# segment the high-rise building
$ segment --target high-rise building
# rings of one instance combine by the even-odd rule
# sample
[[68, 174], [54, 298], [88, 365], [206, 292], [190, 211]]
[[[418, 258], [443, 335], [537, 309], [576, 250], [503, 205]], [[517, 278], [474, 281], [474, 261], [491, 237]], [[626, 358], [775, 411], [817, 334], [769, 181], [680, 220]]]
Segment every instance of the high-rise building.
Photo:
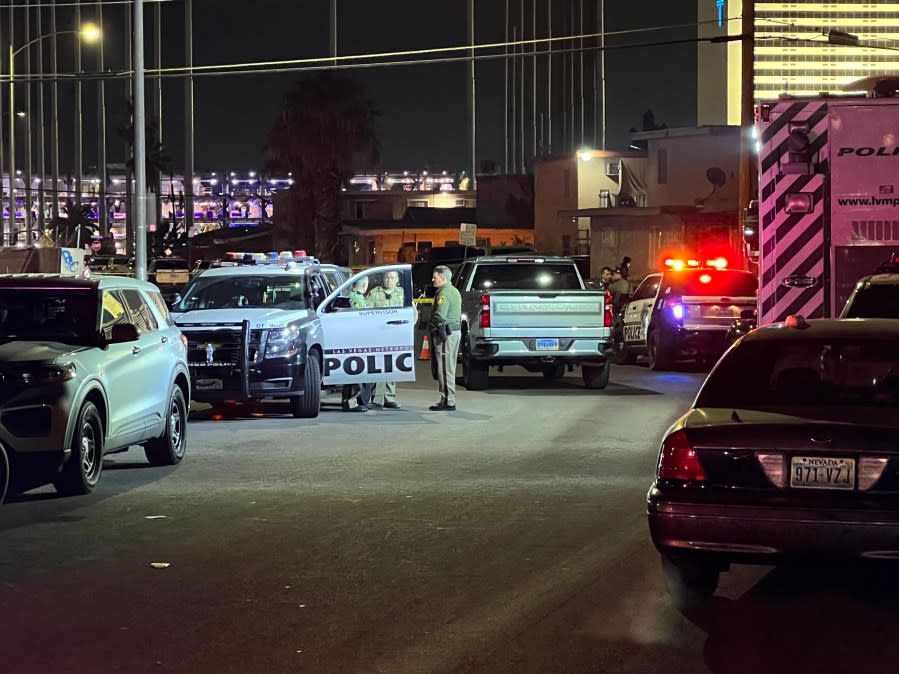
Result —
[[[775, 98], [782, 93], [797, 95], [842, 92], [844, 85], [866, 76], [899, 71], [899, 2], [883, 0], [861, 0], [817, 2], [810, 0], [794, 0], [790, 2], [755, 2], [754, 83], [754, 99]], [[741, 77], [741, 47], [739, 39], [722, 43], [698, 43], [698, 124], [740, 124]], [[741, 34], [743, 6], [753, 0], [698, 0], [699, 38], [728, 35], [736, 36]], [[832, 30], [856, 35], [864, 47], [828, 43], [827, 33]]]

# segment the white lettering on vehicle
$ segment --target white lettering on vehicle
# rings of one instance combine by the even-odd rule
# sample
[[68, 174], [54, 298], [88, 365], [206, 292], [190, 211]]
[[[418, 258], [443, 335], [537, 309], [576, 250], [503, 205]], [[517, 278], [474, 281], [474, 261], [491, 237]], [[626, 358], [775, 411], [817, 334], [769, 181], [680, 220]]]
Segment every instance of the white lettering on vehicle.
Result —
[[328, 355], [324, 358], [324, 370], [323, 375], [327, 376], [334, 372], [342, 369], [344, 373], [351, 376], [397, 372], [412, 372], [414, 364], [414, 352], [394, 353], [387, 352], [378, 354], [358, 355], [352, 355], [345, 357], [340, 357], [336, 354]]
[[624, 340], [627, 342], [636, 341], [643, 341], [644, 335], [643, 327], [642, 323], [637, 323], [635, 324], [625, 325], [623, 329]]

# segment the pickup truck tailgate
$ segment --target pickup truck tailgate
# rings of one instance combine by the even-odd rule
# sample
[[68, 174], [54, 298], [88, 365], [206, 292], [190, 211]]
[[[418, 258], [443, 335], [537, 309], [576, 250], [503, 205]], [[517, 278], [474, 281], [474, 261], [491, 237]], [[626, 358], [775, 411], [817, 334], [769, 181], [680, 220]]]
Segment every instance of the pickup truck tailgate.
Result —
[[491, 336], [497, 336], [526, 333], [531, 336], [563, 336], [576, 333], [585, 336], [584, 329], [603, 329], [605, 293], [597, 291], [575, 291], [567, 290], [554, 293], [540, 293], [508, 291], [494, 291], [489, 294], [491, 320], [489, 329], [484, 331]]

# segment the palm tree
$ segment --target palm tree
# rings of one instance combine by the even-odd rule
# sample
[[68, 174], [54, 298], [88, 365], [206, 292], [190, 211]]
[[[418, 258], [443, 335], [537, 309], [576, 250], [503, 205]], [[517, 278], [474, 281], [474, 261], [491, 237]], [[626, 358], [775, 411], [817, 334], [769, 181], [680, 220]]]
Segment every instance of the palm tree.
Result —
[[338, 253], [339, 206], [338, 197], [341, 186], [353, 173], [354, 168], [374, 165], [378, 158], [378, 143], [375, 130], [376, 108], [361, 85], [352, 79], [332, 71], [323, 71], [300, 80], [282, 99], [280, 115], [270, 132], [265, 150], [267, 157], [266, 174], [271, 175], [291, 172], [294, 182], [289, 191], [288, 209], [294, 244], [313, 251], [318, 258], [333, 259]]
[[[147, 188], [153, 190], [156, 194], [160, 194], [161, 174], [170, 173], [169, 168], [171, 158], [168, 154], [166, 146], [159, 139], [159, 124], [156, 118], [148, 115], [145, 121], [146, 157], [146, 170]], [[129, 179], [134, 175], [134, 154], [135, 132], [133, 120], [134, 107], [132, 101], [129, 99], [123, 102], [122, 113], [117, 130], [117, 134], [129, 147], [129, 157], [126, 164]]]

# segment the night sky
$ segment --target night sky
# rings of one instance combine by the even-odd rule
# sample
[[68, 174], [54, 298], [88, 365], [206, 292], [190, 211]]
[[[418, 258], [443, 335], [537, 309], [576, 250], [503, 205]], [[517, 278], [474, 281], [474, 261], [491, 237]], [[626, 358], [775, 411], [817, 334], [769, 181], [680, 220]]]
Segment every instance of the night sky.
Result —
[[[397, 170], [405, 168], [458, 169], [467, 166], [466, 64], [454, 63], [351, 70], [372, 96], [380, 113], [381, 168]], [[328, 0], [194, 0], [195, 65], [235, 63], [328, 55]], [[198, 77], [195, 90], [196, 162], [197, 170], [246, 171], [260, 167], [263, 146], [281, 97], [302, 74]], [[606, 51], [608, 148], [627, 149], [629, 127], [640, 127], [642, 114], [648, 107], [669, 127], [695, 124], [695, 44]], [[374, 3], [369, 0], [339, 0], [339, 54], [363, 53], [466, 44], [465, 2]], [[478, 62], [478, 158], [503, 162], [503, 61]], [[607, 0], [606, 31], [696, 22], [695, 2], [660, 0]], [[183, 162], [183, 83], [169, 78], [164, 84], [163, 136], [178, 172]], [[183, 3], [175, 1], [163, 4], [163, 67], [183, 66]], [[105, 9], [104, 24], [106, 69], [114, 71], [122, 67], [126, 40], [122, 30], [124, 11], [121, 4]], [[477, 0], [477, 43], [502, 41], [505, 0]], [[122, 161], [124, 145], [114, 137], [121, 102], [126, 97], [123, 80], [107, 84], [109, 161]], [[96, 165], [96, 83], [85, 83], [84, 140], [86, 166]], [[610, 38], [608, 44], [654, 42], [695, 37], [695, 27]], [[74, 122], [67, 103], [60, 114], [62, 166], [72, 166], [70, 151]], [[153, 4], [146, 3], [147, 67], [153, 66]], [[557, 92], [554, 116], [554, 150], [561, 150], [561, 91]], [[71, 70], [71, 37], [60, 40], [61, 71]], [[94, 47], [84, 47], [84, 70], [96, 71]], [[74, 25], [70, 8], [58, 8], [60, 29]], [[543, 33], [547, 0], [538, 0], [538, 33]], [[545, 101], [544, 70], [540, 70], [538, 100]], [[71, 101], [71, 84], [62, 84], [61, 101]], [[593, 145], [593, 124], [589, 109], [587, 144]], [[566, 0], [552, 0], [557, 13], [565, 10]], [[84, 5], [83, 18], [93, 16], [93, 6]], [[16, 44], [23, 42], [22, 26], [17, 24]], [[17, 71], [23, 71], [22, 55], [17, 58]], [[531, 0], [525, 0], [526, 14], [530, 18]], [[520, 0], [510, 0], [515, 13]], [[587, 2], [587, 13], [598, 3]], [[45, 9], [44, 32], [49, 24]]]

